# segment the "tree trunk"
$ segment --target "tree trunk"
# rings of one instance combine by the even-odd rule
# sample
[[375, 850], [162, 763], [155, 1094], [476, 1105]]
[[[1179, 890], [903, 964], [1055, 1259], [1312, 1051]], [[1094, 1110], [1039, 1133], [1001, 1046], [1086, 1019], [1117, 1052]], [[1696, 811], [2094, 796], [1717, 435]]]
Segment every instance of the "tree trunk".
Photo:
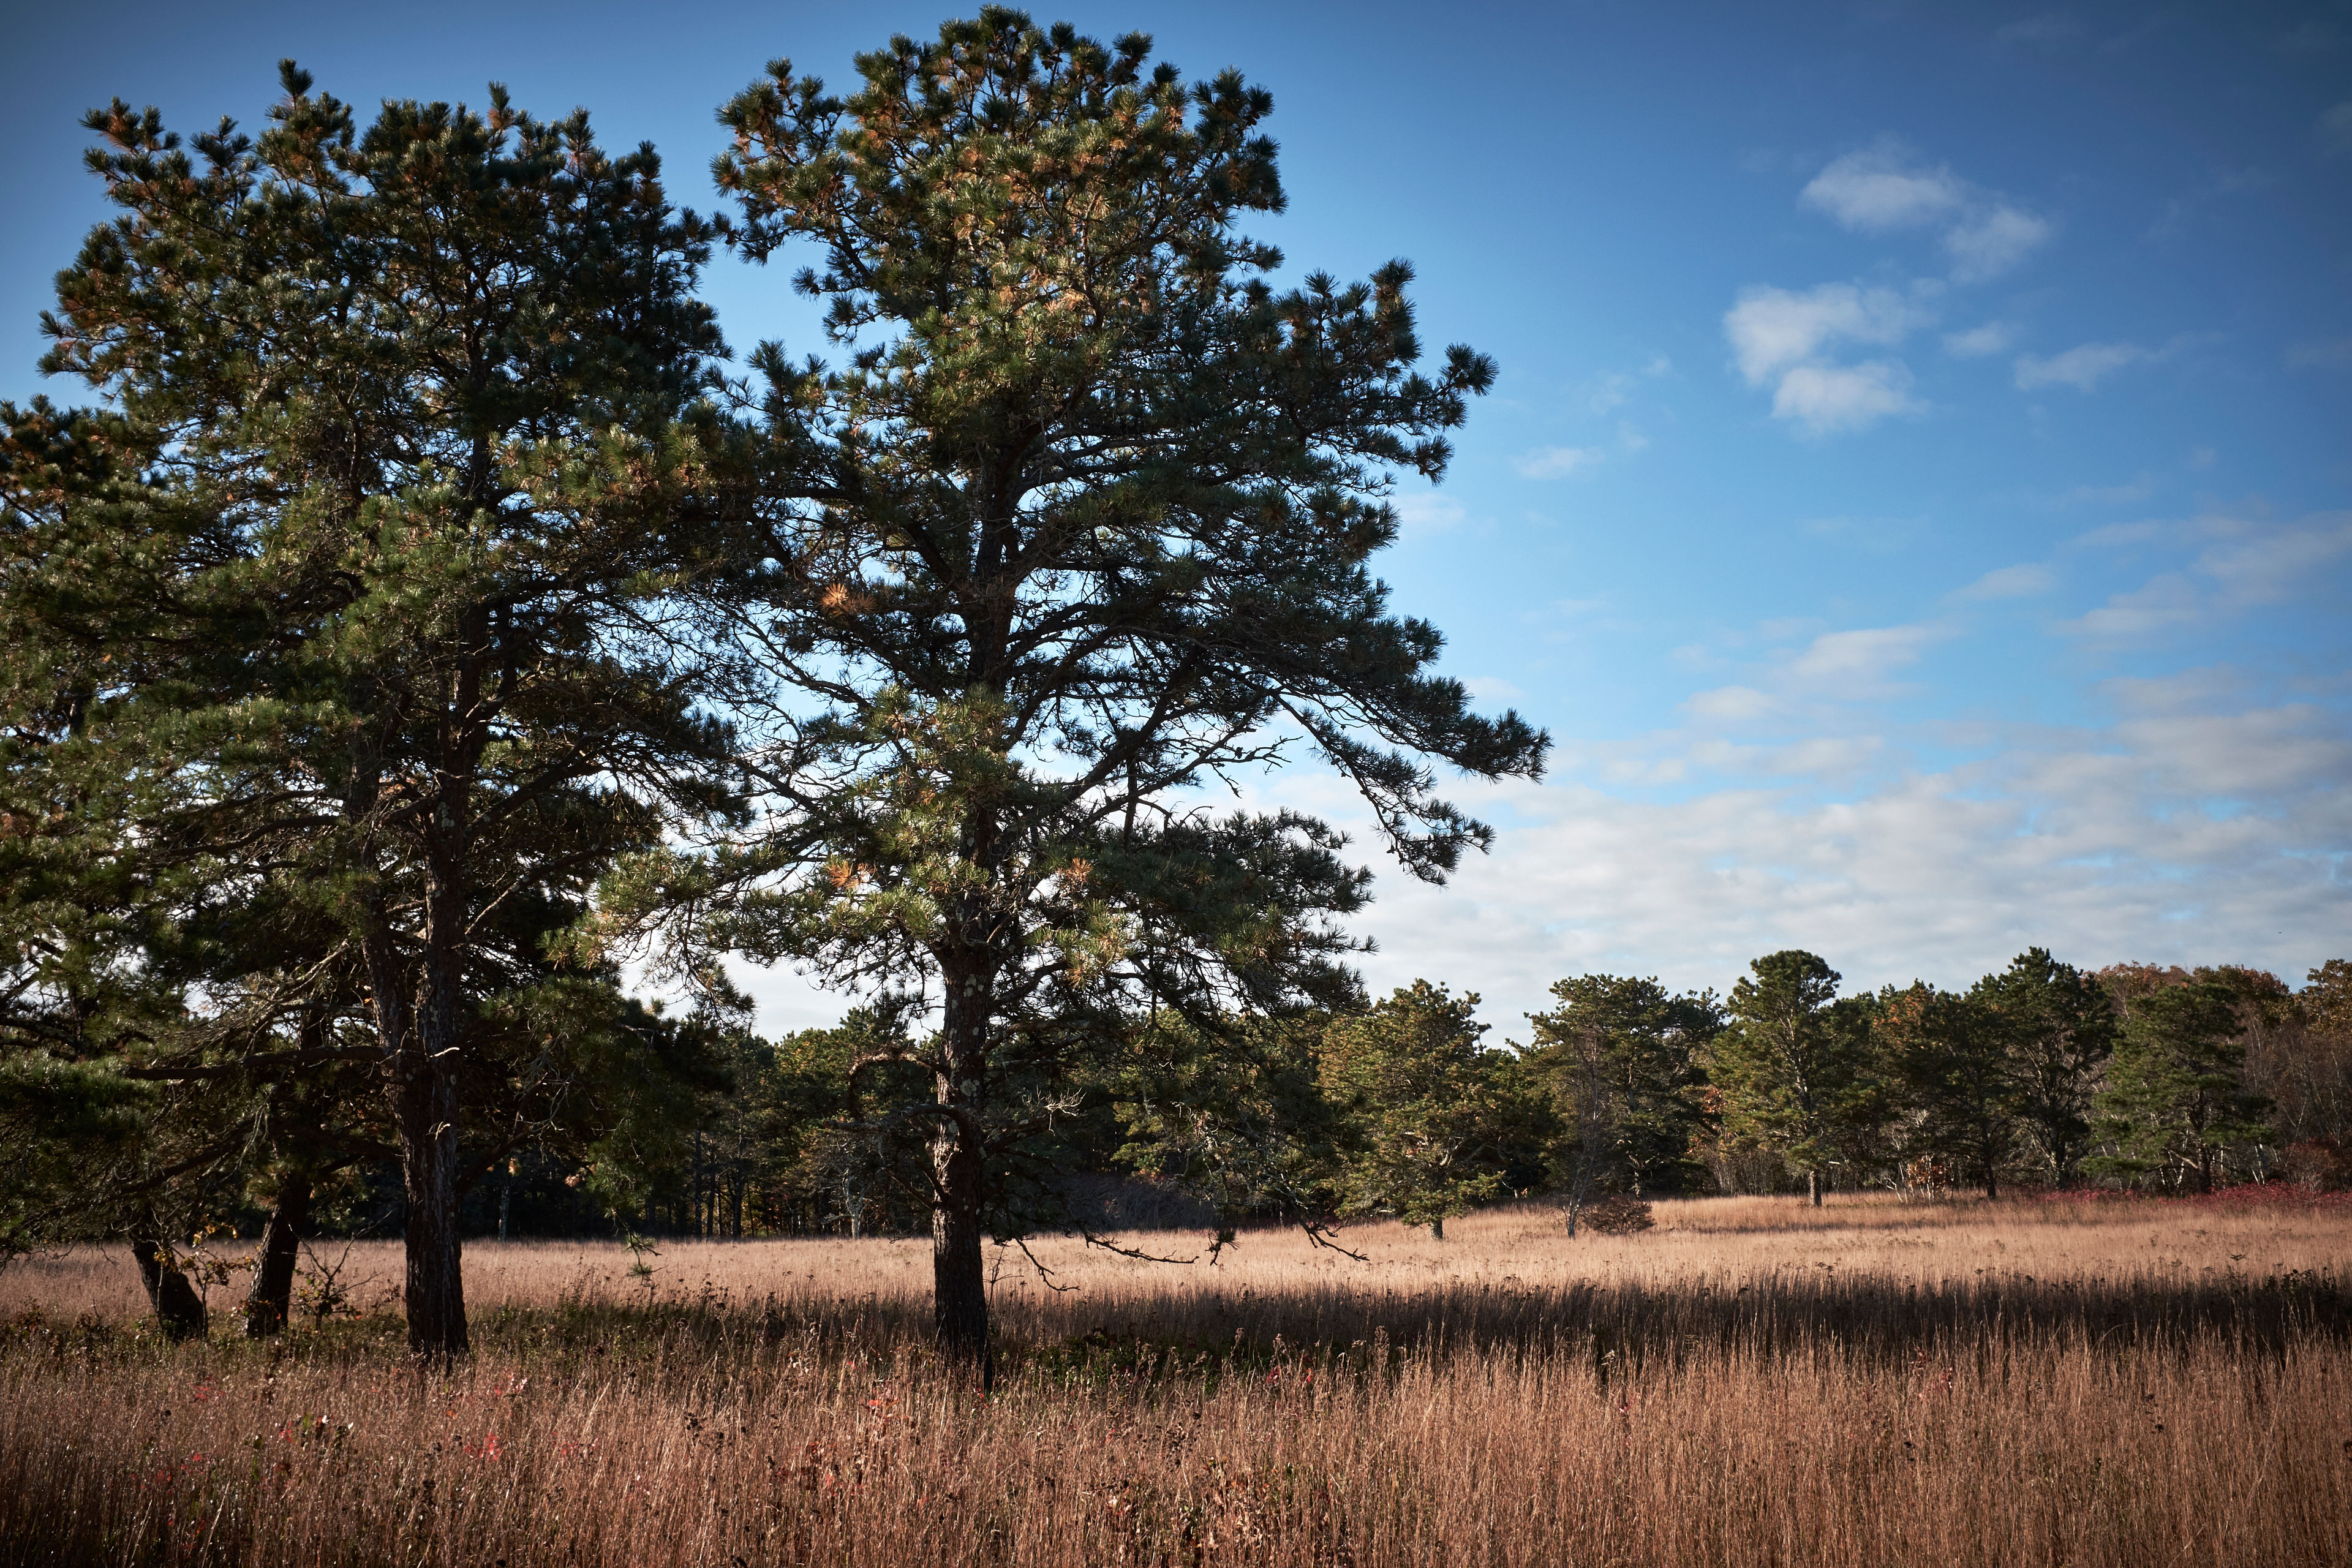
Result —
[[308, 1230], [312, 1195], [311, 1179], [309, 1171], [294, 1171], [281, 1178], [245, 1308], [247, 1337], [259, 1339], [278, 1334], [285, 1329], [289, 1317], [291, 1287], [300, 1242]]
[[1985, 1195], [1988, 1201], [1996, 1201], [1999, 1195], [1997, 1172], [1991, 1167], [1988, 1165], [1985, 1175]]
[[984, 1154], [981, 1142], [990, 984], [984, 977], [964, 977], [961, 988], [950, 975], [942, 1034], [943, 1068], [938, 1081], [938, 1098], [942, 1110], [931, 1144], [934, 1186], [934, 1319], [939, 1347], [950, 1359], [979, 1367], [985, 1388], [992, 1374], [989, 1314], [982, 1259]]
[[207, 1313], [202, 1301], [184, 1273], [167, 1261], [171, 1254], [160, 1235], [134, 1236], [130, 1242], [149, 1300], [164, 1336], [173, 1341], [205, 1337], [208, 1331]]
[[1433, 1217], [1430, 1224], [1433, 1241], [1444, 1241], [1444, 1217], [1442, 1214]]
[[1822, 1196], [1819, 1172], [1815, 1170], [1808, 1170], [1808, 1195], [1811, 1206], [1818, 1208], [1822, 1207]]
[[380, 1037], [384, 1041], [386, 1087], [399, 1137], [406, 1208], [404, 1301], [411, 1353], [439, 1360], [468, 1351], [457, 1221], [457, 1009], [452, 957], [428, 952], [423, 1005], [411, 1010], [407, 973], [387, 925], [379, 920], [366, 931], [363, 943]]
[[406, 1205], [404, 1300], [411, 1353], [437, 1359], [465, 1353], [469, 1349], [462, 1285], [461, 1244], [458, 1231], [457, 1095], [454, 1073], [428, 1063], [403, 1086], [397, 1102]]

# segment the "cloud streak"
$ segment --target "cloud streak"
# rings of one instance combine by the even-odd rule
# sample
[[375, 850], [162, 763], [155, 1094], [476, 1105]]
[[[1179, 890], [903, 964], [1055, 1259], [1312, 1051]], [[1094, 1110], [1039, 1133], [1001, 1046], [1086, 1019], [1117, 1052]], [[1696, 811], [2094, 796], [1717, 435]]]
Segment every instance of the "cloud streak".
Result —
[[1889, 139], [1832, 161], [1802, 189], [1799, 201], [1853, 231], [1880, 233], [1930, 226], [1941, 229], [1941, 244], [1950, 259], [1955, 281], [1979, 282], [2011, 269], [2050, 239], [2054, 230], [2049, 221], [1998, 193], [1989, 192], [1955, 174], [1948, 166], [1925, 167], [1915, 163], [1900, 142]]

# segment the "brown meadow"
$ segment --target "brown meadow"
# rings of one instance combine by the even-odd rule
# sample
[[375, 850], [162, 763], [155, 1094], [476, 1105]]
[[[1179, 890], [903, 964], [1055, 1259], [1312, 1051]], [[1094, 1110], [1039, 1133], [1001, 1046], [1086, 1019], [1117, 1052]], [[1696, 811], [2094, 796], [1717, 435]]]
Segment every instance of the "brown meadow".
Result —
[[[166, 1347], [142, 1326], [137, 1282], [121, 1249], [26, 1259], [0, 1273], [0, 1563], [308, 1564], [1158, 1563], [2339, 1563], [2352, 1560], [2352, 1211], [2326, 1202], [1836, 1203], [1818, 1213], [1784, 1198], [1663, 1203], [1649, 1234], [1568, 1240], [1554, 1211], [1530, 1206], [1464, 1217], [1441, 1243], [1389, 1226], [1349, 1232], [1361, 1263], [1281, 1232], [1249, 1233], [1213, 1265], [1147, 1263], [1055, 1241], [1034, 1246], [1053, 1286], [1010, 1249], [993, 1282], [1002, 1348], [992, 1393], [937, 1363], [927, 1348], [928, 1243], [829, 1240], [665, 1244], [645, 1278], [620, 1247], [546, 1242], [468, 1245], [477, 1355], [452, 1373], [416, 1370], [374, 1284], [399, 1277], [395, 1246], [353, 1246], [342, 1271], [362, 1315], [303, 1325], [276, 1346], [232, 1339], [218, 1300], [211, 1342]], [[1190, 1256], [1187, 1237], [1127, 1238]]]

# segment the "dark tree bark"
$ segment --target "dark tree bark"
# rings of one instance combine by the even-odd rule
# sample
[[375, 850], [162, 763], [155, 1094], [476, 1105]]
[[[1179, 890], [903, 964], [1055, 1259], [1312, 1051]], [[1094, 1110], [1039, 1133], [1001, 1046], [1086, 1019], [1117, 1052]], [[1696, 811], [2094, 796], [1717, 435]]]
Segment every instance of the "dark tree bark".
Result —
[[[949, 1358], [980, 1367], [985, 1384], [992, 1370], [989, 1314], [982, 1259], [984, 1152], [982, 1143], [988, 1002], [966, 1002], [951, 984], [942, 1038], [944, 1059], [938, 1085], [941, 1114], [933, 1138], [935, 1331], [941, 1352]], [[972, 984], [981, 997], [988, 996], [984, 980]]]
[[308, 1171], [296, 1171], [282, 1178], [266, 1231], [261, 1255], [245, 1306], [247, 1337], [264, 1338], [280, 1333], [289, 1322], [292, 1282], [300, 1242], [308, 1232], [312, 1196], [312, 1182]]
[[399, 1134], [405, 1204], [404, 1300], [411, 1354], [437, 1360], [466, 1353], [469, 1348], [463, 1295], [458, 1215], [459, 1171], [456, 965], [451, 955], [428, 952], [422, 1005], [411, 1009], [405, 992], [407, 976], [385, 926], [379, 922], [368, 934], [366, 948], [380, 1037], [385, 1041], [387, 1089]]
[[205, 1337], [208, 1331], [207, 1312], [201, 1299], [180, 1268], [168, 1265], [169, 1250], [159, 1235], [133, 1237], [131, 1243], [151, 1305], [166, 1337], [174, 1341]]

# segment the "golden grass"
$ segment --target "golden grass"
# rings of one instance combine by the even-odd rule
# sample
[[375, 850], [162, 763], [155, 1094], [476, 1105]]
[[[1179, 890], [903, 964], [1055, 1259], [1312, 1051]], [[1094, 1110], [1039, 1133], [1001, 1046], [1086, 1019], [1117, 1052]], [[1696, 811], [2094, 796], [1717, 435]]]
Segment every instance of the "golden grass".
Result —
[[[5, 1563], [2339, 1563], [2352, 1560], [2352, 1215], [2327, 1206], [1840, 1203], [1816, 1215], [1784, 1199], [1661, 1204], [1658, 1231], [1569, 1242], [1547, 1210], [1496, 1211], [1454, 1222], [1444, 1244], [1387, 1226], [1350, 1233], [1372, 1261], [1356, 1264], [1279, 1233], [1252, 1234], [1215, 1268], [1145, 1264], [1053, 1242], [1036, 1251], [1074, 1291], [1045, 1291], [1011, 1257], [994, 1286], [1005, 1350], [992, 1397], [932, 1359], [922, 1342], [929, 1257], [921, 1242], [792, 1241], [665, 1245], [649, 1293], [618, 1247], [473, 1243], [467, 1253], [478, 1353], [446, 1375], [407, 1367], [396, 1322], [383, 1317], [302, 1329], [275, 1351], [228, 1339], [169, 1348], [139, 1331], [128, 1257], [78, 1253], [0, 1271], [0, 1556]], [[354, 1249], [352, 1271], [396, 1278], [394, 1251]]]

